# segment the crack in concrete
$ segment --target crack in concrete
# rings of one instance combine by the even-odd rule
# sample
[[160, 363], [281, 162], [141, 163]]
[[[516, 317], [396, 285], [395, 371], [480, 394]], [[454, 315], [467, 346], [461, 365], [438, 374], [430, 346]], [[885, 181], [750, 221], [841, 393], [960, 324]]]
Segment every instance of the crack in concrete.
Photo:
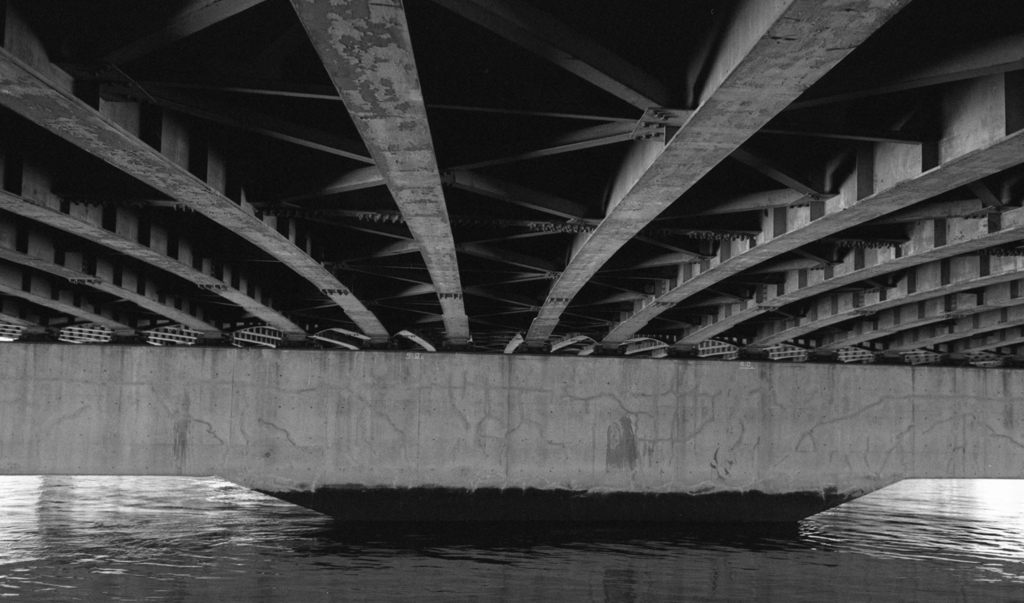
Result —
[[265, 421], [263, 418], [258, 418], [258, 423], [262, 425], [268, 426], [283, 433], [289, 443], [298, 448], [298, 445], [292, 438], [289, 431], [269, 421]]

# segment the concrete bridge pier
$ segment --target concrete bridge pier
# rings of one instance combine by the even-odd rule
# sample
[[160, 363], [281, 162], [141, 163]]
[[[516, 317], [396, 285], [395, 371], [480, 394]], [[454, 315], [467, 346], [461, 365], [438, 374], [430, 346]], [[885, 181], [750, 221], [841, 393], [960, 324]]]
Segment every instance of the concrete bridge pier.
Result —
[[793, 521], [906, 478], [1024, 478], [1024, 415], [1019, 400], [1024, 387], [1024, 372], [992, 369], [761, 363], [389, 352], [347, 352], [31, 344], [0, 345], [0, 474], [155, 475], [218, 476], [348, 520], [554, 520]]

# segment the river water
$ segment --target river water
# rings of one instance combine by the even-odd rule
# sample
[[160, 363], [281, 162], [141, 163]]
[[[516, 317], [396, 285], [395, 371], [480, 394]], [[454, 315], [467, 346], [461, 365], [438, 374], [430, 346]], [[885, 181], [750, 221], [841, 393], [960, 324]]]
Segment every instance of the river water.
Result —
[[624, 603], [663, 601], [1024, 601], [1024, 480], [907, 481], [791, 526], [776, 529], [608, 526], [594, 529], [569, 526], [511, 526], [468, 529], [450, 526], [345, 527], [319, 515], [216, 479], [55, 477], [0, 477], [0, 597], [16, 601], [293, 601], [300, 602], [404, 600], [429, 601], [594, 601]]

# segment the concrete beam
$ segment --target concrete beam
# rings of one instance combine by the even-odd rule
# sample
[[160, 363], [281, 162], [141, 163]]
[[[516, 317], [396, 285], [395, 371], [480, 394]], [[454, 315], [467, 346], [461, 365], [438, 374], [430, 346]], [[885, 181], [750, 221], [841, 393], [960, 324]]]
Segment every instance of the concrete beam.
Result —
[[56, 286], [51, 280], [13, 266], [0, 264], [0, 295], [15, 297], [39, 306], [123, 333], [134, 333], [134, 327], [113, 317], [113, 313], [91, 300], [84, 299], [67, 288]]
[[[533, 489], [549, 495], [700, 496], [750, 494], [763, 507], [764, 495], [813, 494], [823, 505], [822, 492], [833, 492], [833, 505], [906, 478], [1023, 478], [1024, 417], [1011, 412], [1024, 388], [1024, 373], [1013, 370], [895, 366], [843, 366], [756, 363], [753, 370], [738, 370], [735, 362], [517, 355], [425, 354], [412, 360], [404, 353], [160, 348], [116, 345], [99, 354], [79, 346], [43, 344], [0, 345], [0, 473], [11, 475], [218, 475], [251, 488], [283, 494], [331, 493], [331, 485], [395, 496], [428, 488], [491, 495], [503, 489]], [[349, 511], [360, 519], [382, 519], [378, 506], [353, 506]], [[617, 519], [636, 517], [625, 510]]]
[[984, 333], [1024, 326], [1024, 301], [1014, 300], [1015, 304], [994, 310], [974, 314], [970, 316], [941, 324], [934, 324], [902, 331], [890, 339], [883, 342], [882, 346], [886, 352], [901, 352], [921, 348], [925, 349], [962, 339], [976, 337]]
[[[268, 324], [289, 334], [302, 335], [303, 329], [278, 312], [209, 274], [191, 267], [194, 260], [188, 239], [179, 240], [178, 258], [169, 257], [165, 249], [161, 250], [146, 246], [102, 227], [100, 215], [80, 204], [71, 204], [74, 214], [67, 214], [5, 192], [0, 192], [0, 209], [4, 210], [83, 238], [186, 280], [238, 306]], [[199, 260], [205, 267], [210, 263]], [[127, 211], [122, 210], [122, 215], [129, 215]]]
[[[681, 276], [680, 285], [615, 327], [605, 342], [621, 341], [641, 329], [653, 316], [712, 285], [800, 247], [825, 238], [1021, 163], [1024, 136], [1007, 125], [1005, 100], [1008, 96], [1002, 75], [978, 82], [948, 91], [942, 102], [945, 109], [942, 139], [937, 143], [937, 159], [923, 149], [887, 143], [859, 147], [855, 172], [841, 185], [840, 194], [826, 202], [802, 208], [776, 210], [763, 218], [763, 230], [755, 245], [723, 245], [717, 259], [700, 264]], [[714, 337], [749, 319], [780, 306], [838, 286], [946, 255], [950, 249], [930, 251], [931, 256], [917, 255], [917, 250], [899, 251], [900, 262], [892, 262], [898, 253], [873, 250], [870, 263], [876, 274], [854, 277], [857, 258], [867, 261], [863, 255], [844, 260], [843, 267], [821, 273], [821, 277], [801, 282], [799, 275], [787, 276], [787, 285], [769, 288], [757, 302], [743, 308], [725, 307], [718, 320], [684, 336], [679, 343], [686, 346]], [[993, 238], [973, 240], [961, 253], [1010, 241], [1007, 233], [993, 234]], [[952, 228], [962, 224], [969, 230], [976, 221], [950, 222]], [[920, 244], [933, 239], [923, 235], [916, 238]], [[929, 169], [932, 160], [939, 162], [938, 168]], [[958, 241], [959, 232], [947, 240]], [[986, 223], [982, 234], [989, 234]]]
[[[1024, 327], [1013, 327], [978, 335], [952, 342], [949, 347], [950, 352], [956, 354], [966, 354], [1001, 350], [1003, 348], [1011, 348], [1024, 344]], [[1019, 350], [1014, 350], [1014, 353], [1019, 354]]]
[[782, 5], [743, 1], [737, 8], [734, 21], [724, 35], [722, 49], [707, 70], [707, 82], [696, 109], [669, 142], [643, 141], [634, 143], [612, 188], [605, 218], [595, 231], [581, 238], [575, 246], [567, 268], [554, 283], [541, 310], [527, 334], [527, 343], [536, 347], [549, 339], [565, 306], [614, 253], [712, 169], [907, 3], [903, 1], [891, 3], [882, 8], [851, 0], [826, 7], [816, 2], [800, 0]]
[[205, 29], [263, 2], [265, 0], [188, 0], [169, 18], [156, 29], [148, 32], [126, 45], [105, 54], [102, 61], [117, 64], [130, 63], [152, 52]]
[[[97, 258], [96, 274], [89, 274], [73, 267], [74, 262], [68, 262], [66, 257], [63, 265], [54, 262], [55, 247], [52, 241], [42, 233], [29, 231], [27, 235], [29, 253], [22, 253], [5, 245], [11, 238], [0, 236], [0, 259], [16, 264], [29, 267], [64, 279], [71, 283], [88, 287], [127, 301], [149, 312], [175, 323], [179, 323], [200, 332], [204, 338], [220, 335], [220, 330], [202, 318], [202, 308], [195, 308], [198, 317], [159, 300], [156, 284], [144, 275], [137, 275], [125, 267], [118, 270], [121, 283], [117, 285], [112, 277], [115, 270], [107, 258]], [[0, 231], [13, 230], [12, 224], [0, 222]], [[135, 283], [135, 290], [124, 287], [125, 282]]]
[[1007, 307], [1021, 303], [1018, 279], [1024, 266], [1024, 262], [1014, 257], [982, 273], [978, 271], [979, 258], [975, 256], [937, 262], [910, 269], [897, 286], [889, 289], [832, 294], [816, 301], [809, 309], [806, 316], [762, 324], [751, 346], [762, 347], [812, 335], [817, 331], [852, 320], [845, 328], [846, 332], [820, 336], [817, 349], [827, 351], [855, 345], [860, 345], [910, 329], [949, 320], [994, 308]]
[[470, 336], [454, 242], [416, 66], [405, 13], [400, 3], [372, 3], [367, 0], [293, 0], [292, 4], [398, 206], [413, 236], [417, 241], [439, 298], [448, 339], [459, 344], [467, 342]]
[[[384, 341], [389, 336], [383, 326], [330, 272], [290, 241], [253, 215], [252, 211], [218, 192], [223, 189], [202, 181], [172, 159], [151, 147], [24, 63], [9, 52], [13, 40], [7, 39], [6, 48], [0, 51], [0, 89], [10, 92], [0, 95], [0, 104], [91, 154], [192, 208], [237, 235], [252, 243], [303, 277], [334, 301], [365, 334], [378, 341]], [[33, 62], [41, 63], [37, 55]]]
[[642, 110], [654, 107], [670, 107], [671, 96], [667, 87], [644, 71], [622, 59], [593, 40], [559, 22], [551, 16], [520, 2], [504, 2], [500, 0], [433, 0], [438, 4], [571, 72], [607, 92]]

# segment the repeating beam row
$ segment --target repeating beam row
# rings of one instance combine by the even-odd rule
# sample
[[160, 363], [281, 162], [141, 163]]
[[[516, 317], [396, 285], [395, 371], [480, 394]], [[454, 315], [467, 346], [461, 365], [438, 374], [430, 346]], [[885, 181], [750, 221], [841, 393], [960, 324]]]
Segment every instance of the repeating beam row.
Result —
[[[944, 118], [942, 137], [935, 148], [879, 143], [859, 148], [856, 169], [840, 187], [840, 193], [831, 199], [798, 208], [776, 208], [764, 216], [761, 235], [751, 241], [735, 241], [722, 246], [715, 260], [682, 267], [678, 285], [616, 326], [604, 342], [619, 342], [632, 335], [663, 311], [712, 285], [806, 245], [1017, 165], [1021, 162], [1024, 137], [1016, 133], [1023, 125], [1017, 106], [1006, 101], [1015, 97], [1020, 81], [1015, 77], [995, 75], [948, 89], [942, 99]], [[687, 346], [719, 335], [745, 321], [769, 311], [849, 283], [901, 268], [900, 264], [885, 263], [872, 275], [851, 275], [861, 268], [850, 261], [829, 271], [809, 275], [791, 271], [782, 285], [768, 288], [764, 296], [741, 307], [726, 306], [704, 326], [685, 334], [680, 343]], [[904, 267], [916, 261], [899, 251]], [[922, 262], [934, 258], [920, 257]]]
[[[135, 271], [130, 267], [116, 265], [113, 258], [89, 256], [79, 251], [64, 251], [58, 261], [58, 245], [48, 233], [27, 225], [14, 223], [0, 220], [0, 259], [58, 277], [66, 281], [65, 289], [71, 289], [70, 285], [78, 285], [97, 290], [133, 304], [144, 310], [173, 323], [181, 324], [197, 331], [204, 337], [215, 337], [220, 335], [220, 329], [204, 319], [204, 309], [192, 300], [184, 299], [176, 295], [166, 296], [159, 284], [149, 275]], [[25, 248], [22, 252], [16, 248], [19, 241], [23, 241]]]
[[[883, 7], [858, 0], [850, 0], [825, 6], [818, 2], [799, 0], [789, 3], [740, 2], [722, 42], [721, 49], [707, 70], [708, 76], [697, 107], [668, 144], [651, 141], [635, 141], [612, 188], [605, 218], [594, 232], [582, 236], [573, 247], [570, 263], [554, 285], [526, 337], [528, 345], [539, 346], [548, 340], [567, 304], [613, 254], [691, 187], [905, 5], [906, 1], [891, 2]], [[642, 325], [613, 332], [612, 342], [624, 341]]]
[[[223, 227], [252, 243], [306, 279], [337, 304], [365, 334], [378, 341], [384, 341], [389, 336], [382, 324], [326, 269], [293, 243], [254, 215], [253, 210], [225, 196], [225, 189], [205, 182], [189, 172], [187, 159], [189, 146], [187, 131], [181, 129], [169, 132], [174, 139], [165, 141], [165, 150], [173, 149], [169, 157], [149, 146], [129, 131], [119, 126], [72, 94], [73, 79], [48, 62], [38, 42], [27, 27], [13, 28], [10, 21], [17, 19], [16, 13], [9, 11], [5, 48], [0, 51], [0, 86], [9, 93], [0, 96], [0, 104], [211, 219]], [[29, 49], [16, 57], [11, 51]]]

